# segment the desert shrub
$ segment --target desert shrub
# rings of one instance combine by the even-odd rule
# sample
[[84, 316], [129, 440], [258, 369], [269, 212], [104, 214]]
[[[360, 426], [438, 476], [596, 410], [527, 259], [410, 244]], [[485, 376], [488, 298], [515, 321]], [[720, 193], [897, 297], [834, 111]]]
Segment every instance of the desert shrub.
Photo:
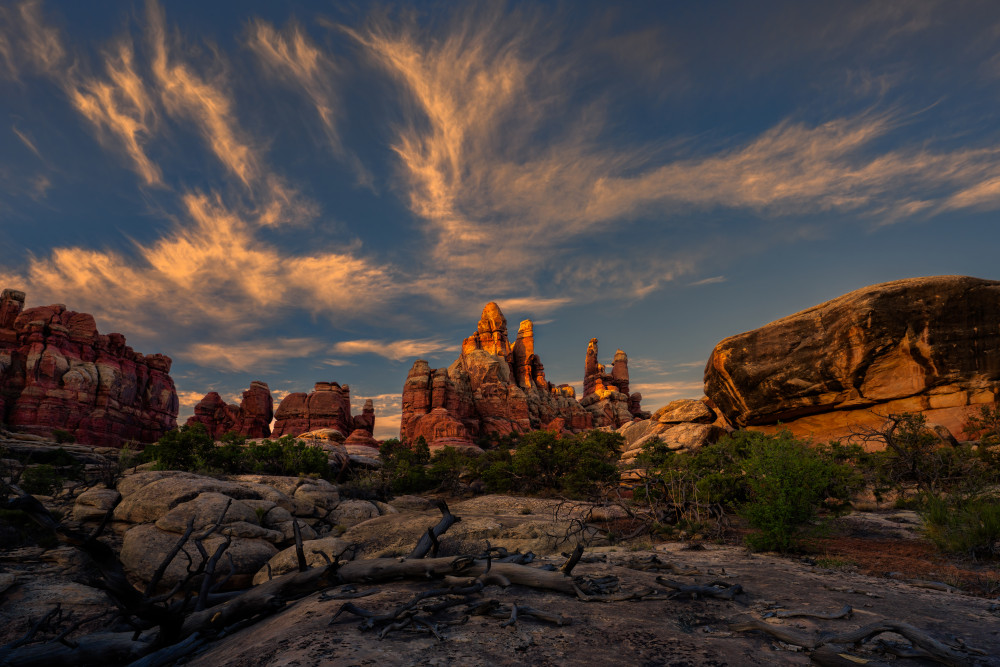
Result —
[[155, 462], [155, 468], [159, 470], [195, 470], [200, 459], [204, 460], [214, 446], [213, 440], [202, 423], [193, 423], [165, 433], [156, 443], [146, 448], [145, 454], [151, 461]]
[[439, 491], [453, 493], [460, 491], [460, 479], [474, 469], [474, 455], [456, 449], [452, 447], [444, 447], [436, 452], [431, 456], [427, 475]]
[[617, 462], [623, 439], [617, 434], [593, 430], [585, 434], [556, 436], [552, 431], [535, 431], [522, 436], [513, 450], [499, 449], [487, 452], [476, 461], [475, 468], [488, 492], [504, 492], [562, 494], [575, 498], [585, 498], [595, 495], [601, 487], [617, 481], [619, 476]]
[[54, 440], [59, 444], [67, 444], [75, 442], [75, 436], [69, 431], [62, 429], [53, 429], [52, 434]]
[[382, 464], [380, 471], [381, 482], [386, 492], [402, 494], [426, 491], [434, 487], [435, 483], [429, 474], [427, 466], [431, 458], [429, 448], [424, 438], [418, 437], [411, 447], [395, 439], [385, 440], [380, 447], [380, 457]]
[[658, 440], [649, 441], [637, 459], [637, 466], [642, 469], [640, 482], [633, 491], [633, 501], [651, 506], [659, 522], [666, 526], [703, 527], [711, 519], [718, 520], [727, 513], [737, 512], [757, 531], [747, 539], [750, 546], [760, 549], [788, 550], [795, 547], [801, 527], [813, 520], [824, 505], [838, 510], [860, 483], [860, 476], [829, 448], [813, 447], [785, 431], [773, 436], [751, 431], [737, 431], [693, 452], [673, 452]]
[[763, 437], [752, 443], [744, 464], [749, 495], [748, 500], [739, 507], [739, 512], [757, 532], [747, 537], [748, 545], [756, 549], [787, 551], [796, 547], [801, 527], [811, 522], [827, 499], [846, 500], [854, 489], [856, 477], [849, 466], [834, 461], [821, 450], [815, 449], [793, 437], [786, 431], [771, 438]]
[[942, 552], [966, 555], [976, 557], [1000, 557], [1000, 497], [981, 497], [973, 498], [928, 496], [924, 500], [921, 514], [925, 521], [927, 535]]
[[919, 413], [888, 414], [881, 427], [863, 429], [854, 434], [853, 438], [870, 446], [874, 445], [882, 450], [867, 454], [858, 461], [859, 466], [870, 478], [877, 496], [891, 489], [902, 495], [909, 490], [916, 490], [920, 497], [938, 496], [950, 492], [974, 493], [997, 480], [997, 466], [991, 464], [981, 449], [968, 444], [955, 447], [942, 443], [939, 437], [927, 427], [926, 417]]
[[250, 455], [247, 451], [246, 437], [229, 431], [220, 438], [220, 443], [202, 451], [199, 456], [198, 467], [214, 472], [220, 472], [233, 474], [243, 472], [249, 472], [248, 468], [252, 468], [253, 464], [248, 462]]
[[156, 443], [146, 448], [145, 455], [161, 470], [188, 470], [215, 473], [252, 473], [278, 475], [314, 474], [327, 477], [331, 474], [327, 453], [321, 448], [287, 436], [274, 440], [266, 439], [259, 443], [248, 443], [245, 437], [232, 433], [224, 435], [218, 447], [202, 424], [196, 423], [167, 433]]
[[[320, 476], [330, 476], [329, 458], [323, 449], [286, 435], [274, 440], [265, 439], [260, 443], [252, 443], [242, 448], [242, 467], [247, 471], [261, 474], [284, 475], [314, 474]], [[240, 446], [237, 442], [231, 441], [216, 449], [236, 448]]]
[[28, 493], [35, 495], [54, 495], [62, 489], [62, 484], [65, 478], [60, 474], [57, 468], [50, 464], [38, 464], [25, 469], [20, 481], [21, 488]]
[[512, 463], [512, 450], [505, 447], [493, 450], [488, 450], [474, 461], [474, 473], [482, 480], [487, 491], [491, 493], [505, 493], [511, 491], [514, 487], [514, 479]]
[[969, 414], [964, 429], [965, 434], [978, 439], [983, 447], [993, 447], [1000, 446], [1000, 405], [982, 405], [977, 413]]

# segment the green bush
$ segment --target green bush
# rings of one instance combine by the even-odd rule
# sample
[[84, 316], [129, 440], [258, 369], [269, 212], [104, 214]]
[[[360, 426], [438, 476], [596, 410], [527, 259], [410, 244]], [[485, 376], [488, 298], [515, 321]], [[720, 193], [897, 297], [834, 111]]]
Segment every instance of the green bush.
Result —
[[812, 446], [796, 439], [787, 430], [773, 436], [751, 431], [737, 431], [693, 452], [676, 453], [654, 438], [637, 458], [637, 466], [642, 469], [640, 482], [633, 491], [634, 501], [652, 506], [662, 526], [702, 527], [710, 518], [737, 511], [757, 531], [747, 539], [753, 548], [785, 550], [795, 547], [801, 527], [814, 519], [818, 510], [826, 505], [838, 510], [862, 481], [849, 465], [838, 459], [843, 454], [830, 448]]
[[197, 469], [199, 462], [210, 456], [210, 452], [214, 447], [214, 442], [202, 423], [193, 423], [165, 433], [157, 443], [146, 448], [145, 453], [148, 458], [154, 462], [157, 470], [193, 470]]
[[815, 519], [818, 510], [828, 498], [846, 500], [854, 488], [852, 480], [856, 478], [849, 467], [834, 461], [819, 450], [797, 440], [789, 432], [785, 431], [773, 437], [763, 436], [752, 443], [744, 464], [749, 495], [748, 500], [740, 506], [739, 512], [757, 532], [747, 537], [748, 545], [756, 549], [787, 551], [796, 547], [800, 528]]
[[469, 473], [474, 467], [474, 455], [456, 449], [452, 447], [445, 447], [435, 452], [431, 457], [427, 475], [439, 491], [453, 493], [459, 491], [461, 487], [461, 478]]
[[475, 469], [489, 492], [548, 493], [560, 493], [576, 498], [586, 498], [594, 495], [606, 484], [617, 482], [619, 475], [617, 464], [623, 440], [619, 434], [593, 430], [585, 434], [556, 436], [552, 431], [535, 431], [521, 436], [514, 451], [502, 449], [489, 451], [476, 462]]
[[69, 431], [61, 429], [53, 429], [52, 434], [54, 440], [59, 444], [67, 444], [75, 442], [75, 436]]
[[145, 454], [161, 470], [189, 470], [216, 473], [252, 473], [276, 475], [288, 475], [311, 474], [328, 477], [331, 473], [327, 454], [321, 447], [309, 445], [286, 435], [276, 440], [265, 439], [259, 443], [247, 442], [246, 438], [234, 433], [228, 433], [221, 438], [221, 443], [217, 446], [202, 424], [196, 423], [167, 433], [154, 445], [147, 447]]
[[64, 478], [55, 467], [49, 464], [40, 464], [28, 467], [24, 471], [20, 481], [21, 488], [29, 494], [51, 496], [61, 491]]
[[1000, 556], [1000, 499], [993, 497], [968, 498], [927, 496], [924, 500], [921, 514], [925, 521], [927, 535], [941, 551], [953, 554], [993, 557]]
[[435, 483], [428, 473], [427, 466], [431, 458], [429, 448], [425, 440], [421, 437], [416, 439], [412, 448], [396, 439], [385, 440], [380, 447], [381, 466], [380, 471], [381, 485], [385, 493], [405, 494], [426, 491], [434, 487]]

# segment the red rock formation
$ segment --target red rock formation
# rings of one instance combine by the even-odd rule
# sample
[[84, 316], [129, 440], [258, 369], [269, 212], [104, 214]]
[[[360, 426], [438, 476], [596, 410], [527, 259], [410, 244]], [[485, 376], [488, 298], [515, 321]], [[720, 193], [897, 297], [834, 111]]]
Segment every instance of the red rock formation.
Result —
[[447, 369], [431, 369], [425, 360], [417, 360], [411, 369], [404, 385], [402, 404], [401, 439], [406, 443], [423, 434], [432, 448], [463, 443], [471, 444], [473, 438], [489, 433], [498, 434], [523, 433], [540, 428], [559, 417], [575, 432], [593, 427], [593, 417], [577, 403], [573, 390], [566, 385], [555, 387], [546, 380], [542, 363], [534, 351], [533, 325], [529, 319], [521, 322], [514, 345], [508, 341], [506, 320], [496, 303], [490, 302], [484, 309], [475, 333], [464, 340], [460, 357]]
[[316, 382], [313, 392], [307, 394], [299, 392], [287, 395], [281, 402], [274, 415], [275, 421], [273, 436], [291, 435], [296, 436], [303, 433], [320, 429], [333, 429], [340, 432], [344, 438], [359, 428], [372, 433], [375, 421], [374, 410], [370, 400], [366, 402], [361, 415], [351, 416], [350, 389], [348, 385], [341, 386], [335, 382]]
[[713, 351], [705, 371], [706, 395], [734, 425], [768, 429], [779, 421], [794, 433], [822, 440], [847, 435], [851, 429], [880, 422], [879, 414], [919, 411], [956, 434], [961, 434], [967, 414], [980, 404], [996, 403], [1000, 386], [1000, 282], [951, 276], [902, 280], [864, 288], [751, 331], [721, 341]]
[[248, 389], [243, 392], [237, 421], [235, 426], [238, 433], [249, 438], [265, 438], [271, 435], [270, 424], [274, 416], [273, 399], [268, 385], [261, 381], [253, 381]]
[[217, 392], [213, 391], [205, 395], [194, 408], [194, 414], [186, 421], [186, 426], [191, 426], [197, 423], [203, 424], [207, 432], [215, 439], [219, 439], [226, 433], [233, 431], [238, 415], [238, 406], [227, 404]]
[[270, 423], [273, 417], [273, 401], [268, 385], [260, 381], [253, 381], [249, 389], [243, 392], [241, 405], [227, 404], [216, 391], [210, 392], [195, 406], [194, 415], [187, 420], [187, 425], [202, 423], [213, 438], [218, 439], [228, 432], [233, 432], [251, 438], [265, 438], [271, 436]]
[[152, 442], [177, 425], [178, 401], [173, 381], [169, 375], [171, 359], [162, 355], [143, 355], [131, 350], [122, 334], [99, 335], [92, 315], [70, 311], [62, 304], [23, 310], [24, 292], [4, 290], [0, 297], [0, 419], [18, 430], [49, 436], [55, 428], [72, 432], [78, 443], [121, 447], [127, 441]]
[[641, 393], [629, 393], [630, 384], [627, 355], [619, 348], [615, 354], [611, 374], [607, 374], [604, 365], [598, 363], [598, 339], [592, 338], [589, 342], [585, 360], [584, 395], [580, 402], [589, 411], [594, 415], [594, 423], [598, 426], [612, 426], [616, 428], [635, 419], [649, 419], [649, 413], [641, 410]]

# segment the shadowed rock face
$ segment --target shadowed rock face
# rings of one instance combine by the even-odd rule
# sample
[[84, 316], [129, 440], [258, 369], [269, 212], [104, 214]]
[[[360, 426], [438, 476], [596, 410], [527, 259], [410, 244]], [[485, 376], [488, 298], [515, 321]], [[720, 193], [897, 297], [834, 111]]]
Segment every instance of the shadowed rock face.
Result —
[[977, 404], [994, 403], [1000, 386], [1000, 282], [957, 276], [906, 279], [864, 288], [751, 331], [723, 340], [714, 348], [705, 371], [706, 394], [731, 422], [740, 426], [768, 426], [780, 422], [796, 433], [820, 438], [845, 436], [852, 427], [880, 421], [873, 413], [917, 411], [959, 435], [967, 415]]
[[210, 435], [216, 439], [231, 431], [250, 438], [265, 438], [271, 436], [270, 423], [273, 417], [273, 401], [268, 385], [260, 381], [253, 381], [249, 389], [243, 392], [241, 405], [227, 404], [217, 392], [210, 392], [194, 407], [194, 415], [187, 420], [186, 424], [202, 423]]
[[490, 302], [484, 309], [475, 333], [463, 341], [461, 356], [449, 368], [433, 369], [423, 359], [415, 362], [404, 385], [402, 403], [401, 440], [408, 442], [422, 435], [433, 449], [444, 446], [470, 446], [474, 437], [489, 433], [504, 435], [541, 429], [557, 421], [567, 431], [580, 431], [599, 426], [618, 426], [633, 419], [640, 411], [638, 394], [622, 394], [618, 387], [628, 388], [627, 356], [621, 351], [616, 355], [613, 372], [607, 375], [596, 361], [596, 339], [592, 343], [587, 358], [588, 378], [593, 364], [593, 381], [608, 383], [609, 391], [600, 386], [602, 393], [582, 402], [577, 402], [574, 390], [568, 385], [555, 386], [546, 380], [544, 366], [535, 351], [533, 324], [529, 319], [520, 323], [516, 340], [511, 344], [507, 337], [507, 321], [497, 304]]
[[71, 311], [61, 304], [24, 309], [25, 294], [8, 288], [0, 294], [0, 420], [19, 430], [49, 436], [55, 428], [71, 432], [79, 443], [120, 447], [127, 441], [154, 442], [165, 432], [175, 427], [179, 405], [174, 384], [169, 374], [171, 358], [158, 354], [146, 356], [127, 346], [123, 334], [100, 335], [92, 315]]

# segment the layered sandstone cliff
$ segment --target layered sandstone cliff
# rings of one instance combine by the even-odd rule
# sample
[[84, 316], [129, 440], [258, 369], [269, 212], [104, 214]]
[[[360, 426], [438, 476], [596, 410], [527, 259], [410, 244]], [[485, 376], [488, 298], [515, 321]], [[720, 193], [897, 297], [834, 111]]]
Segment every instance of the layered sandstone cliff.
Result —
[[[618, 426], [634, 418], [628, 409], [629, 395], [624, 396], [625, 411], [618, 411], [620, 389], [597, 396], [588, 404], [596, 407], [589, 410], [576, 400], [574, 389], [568, 385], [555, 386], [546, 379], [543, 365], [534, 348], [534, 327], [530, 320], [521, 321], [514, 344], [509, 341], [506, 318], [496, 303], [490, 302], [485, 306], [475, 332], [463, 341], [461, 356], [447, 368], [432, 369], [424, 359], [415, 362], [404, 384], [402, 402], [401, 440], [408, 442], [422, 436], [433, 449], [448, 446], [473, 448], [473, 438], [488, 434], [518, 434], [547, 427], [554, 423], [573, 432], [600, 426]], [[627, 392], [628, 382], [626, 358], [624, 369], [624, 384]], [[613, 401], [615, 409], [605, 409]]]
[[878, 423], [886, 413], [919, 411], [960, 437], [968, 413], [980, 404], [995, 403], [1000, 389], [1000, 282], [957, 276], [946, 276], [900, 280], [864, 288], [759, 328], [724, 340], [714, 348], [705, 371], [705, 393], [733, 425], [769, 429], [779, 422], [794, 433], [823, 440], [848, 435], [851, 429]]
[[201, 423], [213, 438], [218, 439], [224, 434], [232, 432], [251, 438], [268, 438], [271, 433], [270, 426], [274, 413], [272, 396], [267, 384], [260, 381], [253, 381], [248, 389], [244, 391], [240, 405], [227, 404], [217, 392], [210, 392], [194, 407], [194, 415], [187, 420], [186, 424]]
[[375, 419], [373, 403], [370, 399], [366, 401], [360, 415], [352, 416], [350, 388], [347, 384], [342, 386], [335, 382], [316, 382], [313, 391], [307, 394], [300, 392], [288, 394], [281, 402], [274, 414], [275, 423], [272, 435], [277, 438], [286, 435], [297, 436], [301, 434], [322, 429], [329, 429], [341, 434], [340, 441], [346, 440], [354, 431], [361, 429], [372, 435], [374, 429]]
[[7, 288], [0, 295], [0, 420], [16, 430], [50, 436], [55, 428], [71, 432], [78, 443], [119, 447], [130, 441], [146, 443], [155, 441], [165, 432], [175, 427], [179, 405], [174, 383], [170, 376], [171, 359], [163, 355], [144, 355], [127, 346], [125, 337], [118, 333], [99, 335], [94, 318], [88, 314], [71, 311], [61, 304], [24, 309], [25, 293]]

